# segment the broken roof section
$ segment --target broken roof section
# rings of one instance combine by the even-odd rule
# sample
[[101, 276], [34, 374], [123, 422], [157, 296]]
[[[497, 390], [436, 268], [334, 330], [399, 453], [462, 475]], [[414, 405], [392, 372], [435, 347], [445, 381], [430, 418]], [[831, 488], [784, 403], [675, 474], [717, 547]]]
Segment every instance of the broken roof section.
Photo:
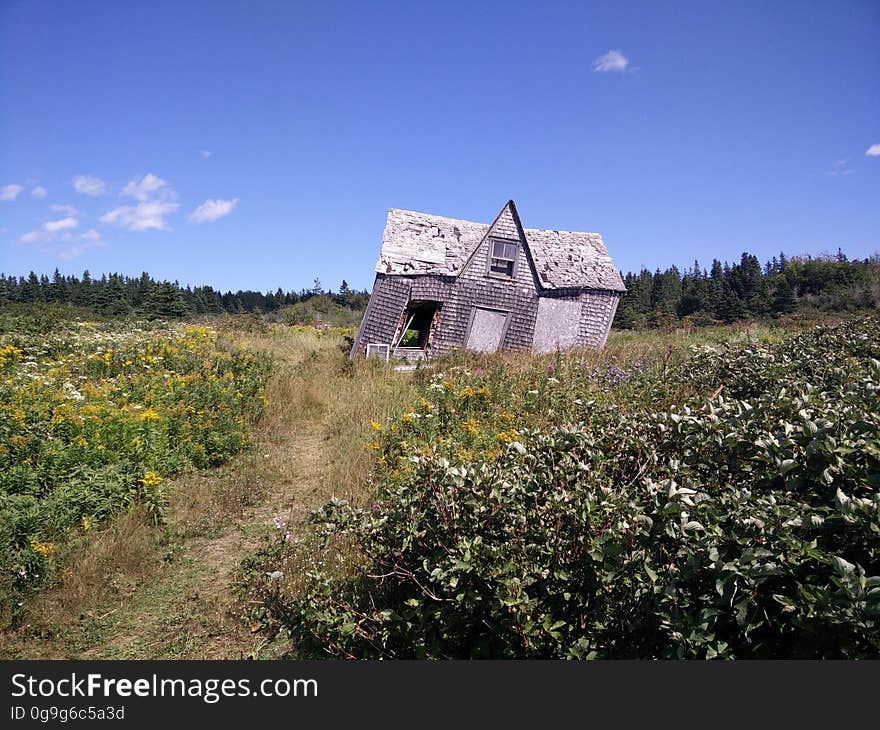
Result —
[[[491, 225], [398, 209], [390, 209], [383, 236], [382, 250], [375, 270], [380, 273], [394, 275], [415, 275], [426, 274], [457, 276], [490, 229]], [[583, 288], [625, 291], [622, 280], [611, 259], [599, 234], [595, 233], [531, 229], [523, 229], [541, 286], [546, 289]], [[516, 213], [515, 205], [511, 200], [507, 205]]]

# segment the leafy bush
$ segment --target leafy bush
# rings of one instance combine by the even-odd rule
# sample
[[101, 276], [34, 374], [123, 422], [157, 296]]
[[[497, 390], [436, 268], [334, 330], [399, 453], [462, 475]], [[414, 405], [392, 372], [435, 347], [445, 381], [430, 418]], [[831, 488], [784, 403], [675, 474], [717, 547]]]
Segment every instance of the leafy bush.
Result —
[[520, 372], [449, 369], [425, 385], [419, 406], [388, 429], [376, 423], [378, 462], [375, 504], [360, 508], [335, 499], [311, 516], [314, 531], [301, 542], [278, 542], [288, 577], [273, 572], [263, 583], [266, 611], [299, 641], [302, 652], [352, 657], [733, 658], [792, 657], [877, 657], [880, 653], [880, 330], [877, 319], [864, 319], [771, 341], [699, 349], [678, 363], [667, 358], [588, 369], [576, 354]]

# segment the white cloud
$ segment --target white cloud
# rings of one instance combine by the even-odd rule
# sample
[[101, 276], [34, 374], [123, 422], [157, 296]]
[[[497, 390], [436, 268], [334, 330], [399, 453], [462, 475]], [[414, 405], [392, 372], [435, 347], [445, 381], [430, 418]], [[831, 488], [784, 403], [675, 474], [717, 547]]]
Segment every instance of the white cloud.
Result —
[[0, 201], [14, 201], [24, 188], [20, 185], [14, 184], [8, 184], [0, 189]]
[[140, 181], [132, 180], [122, 189], [122, 195], [134, 198], [142, 202], [146, 201], [152, 197], [161, 197], [168, 194], [173, 194], [166, 181], [151, 173], [147, 173]]
[[874, 144], [869, 147], [866, 152], [866, 156], [875, 157], [880, 156], [880, 143]]
[[63, 214], [67, 216], [78, 216], [79, 214], [77, 210], [74, 206], [70, 205], [58, 204], [52, 204], [50, 207], [52, 211]]
[[122, 189], [122, 194], [140, 201], [137, 205], [120, 206], [106, 213], [99, 219], [102, 223], [116, 225], [131, 231], [143, 231], [151, 229], [167, 231], [171, 229], [165, 221], [165, 216], [172, 214], [179, 208], [176, 192], [169, 186], [168, 182], [149, 172], [139, 180], [132, 180]]
[[41, 231], [29, 231], [21, 236], [19, 240], [20, 243], [27, 244], [36, 243], [42, 241], [46, 236], [45, 232]]
[[58, 254], [61, 259], [66, 260], [70, 260], [80, 256], [92, 249], [105, 246], [106, 244], [99, 233], [96, 230], [92, 229], [78, 236], [78, 242], [59, 250]]
[[70, 229], [76, 228], [79, 224], [78, 218], [68, 217], [67, 218], [51, 221], [44, 222], [39, 230], [31, 231], [23, 234], [19, 240], [23, 244], [44, 243], [48, 243], [53, 241], [60, 236], [65, 241], [70, 234]]
[[629, 60], [618, 50], [609, 50], [607, 53], [601, 56], [594, 61], [593, 68], [594, 72], [622, 72], [627, 70], [629, 66]]
[[78, 193], [94, 196], [99, 196], [105, 193], [106, 189], [106, 183], [99, 178], [87, 175], [78, 175], [73, 177], [73, 186]]
[[142, 231], [153, 229], [166, 231], [171, 229], [164, 220], [165, 216], [175, 212], [179, 207], [178, 203], [168, 200], [164, 201], [155, 200], [142, 202], [135, 206], [122, 206], [108, 212], [99, 219], [101, 223], [116, 225], [131, 231]]
[[213, 155], [213, 152], [209, 150], [200, 150], [200, 154], [204, 159], [208, 159], [209, 158]]
[[39, 186], [35, 186], [31, 191], [31, 196], [41, 199], [45, 198], [47, 195], [47, 191], [45, 187]]
[[189, 217], [190, 221], [198, 224], [216, 221], [216, 220], [229, 214], [238, 205], [238, 198], [230, 200], [209, 199], [199, 206]]
[[99, 232], [93, 229], [81, 234], [73, 233], [72, 229], [78, 226], [79, 221], [73, 217], [54, 221], [48, 221], [42, 224], [41, 228], [24, 234], [19, 240], [21, 244], [44, 244], [44, 250], [52, 251], [53, 247], [49, 244], [59, 243], [63, 247], [54, 249], [59, 257], [64, 260], [69, 260], [77, 257], [92, 249], [106, 245]]
[[55, 221], [48, 221], [43, 224], [43, 229], [49, 232], [54, 232], [77, 227], [79, 222], [75, 217], [68, 217]]

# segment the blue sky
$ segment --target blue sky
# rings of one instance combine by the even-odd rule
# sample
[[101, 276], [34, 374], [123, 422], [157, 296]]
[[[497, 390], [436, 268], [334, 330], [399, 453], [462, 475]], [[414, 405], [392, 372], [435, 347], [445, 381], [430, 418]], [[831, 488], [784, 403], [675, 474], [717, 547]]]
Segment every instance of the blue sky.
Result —
[[115, 2], [4, 0], [0, 6], [0, 270], [8, 273], [151, 272], [154, 276], [227, 289], [301, 289], [318, 276], [325, 286], [370, 288], [389, 206], [489, 222], [509, 197], [516, 201], [525, 227], [600, 231], [620, 270], [738, 259], [744, 249], [765, 260], [778, 252], [814, 255], [838, 250], [857, 258], [880, 252], [880, 3], [875, 0], [732, 2], [475, 3], [471, 2]]

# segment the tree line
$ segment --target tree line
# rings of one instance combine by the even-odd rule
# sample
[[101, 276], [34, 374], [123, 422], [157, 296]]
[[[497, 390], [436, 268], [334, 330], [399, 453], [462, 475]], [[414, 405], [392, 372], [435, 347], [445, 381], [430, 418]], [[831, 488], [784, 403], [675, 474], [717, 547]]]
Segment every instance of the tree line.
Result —
[[[707, 271], [696, 260], [692, 268], [682, 271], [675, 266], [653, 272], [646, 269], [622, 275], [627, 290], [618, 307], [614, 325], [619, 330], [668, 325], [684, 319], [698, 325], [777, 316], [802, 311], [840, 312], [875, 309], [880, 305], [880, 256], [849, 260], [840, 250], [836, 256], [786, 257], [783, 253], [762, 265], [756, 256], [744, 252], [739, 262], [732, 265], [715, 260]], [[106, 316], [142, 316], [150, 318], [184, 318], [196, 315], [251, 313], [270, 314], [282, 310], [321, 319], [329, 316], [327, 306], [335, 306], [337, 316], [342, 311], [363, 312], [369, 300], [369, 292], [352, 290], [344, 279], [337, 292], [325, 292], [318, 278], [309, 290], [265, 292], [246, 290], [221, 292], [209, 286], [183, 287], [177, 281], [155, 280], [146, 271], [136, 278], [110, 273], [94, 279], [86, 269], [81, 277], [61, 275], [57, 268], [52, 277], [31, 273], [26, 277], [0, 275], [0, 306], [6, 303], [50, 303], [84, 308]], [[303, 308], [310, 299], [317, 305]]]
[[880, 256], [850, 260], [839, 250], [836, 256], [787, 258], [783, 253], [762, 265], [756, 256], [744, 252], [740, 261], [732, 265], [715, 260], [707, 272], [696, 260], [693, 267], [682, 272], [675, 266], [652, 273], [645, 268], [637, 274], [630, 272], [623, 277], [627, 291], [620, 302], [614, 322], [615, 328], [628, 329], [666, 325], [685, 319], [696, 324], [729, 323], [739, 320], [781, 316], [799, 311], [819, 311], [838, 312], [874, 309], [880, 306]]
[[8, 276], [0, 272], [0, 306], [7, 303], [48, 303], [82, 308], [110, 316], [142, 316], [150, 318], [184, 318], [196, 315], [251, 313], [267, 314], [318, 296], [329, 298], [341, 307], [364, 310], [369, 297], [368, 292], [353, 290], [344, 279], [337, 292], [325, 292], [319, 280], [315, 278], [313, 288], [299, 291], [285, 291], [279, 288], [273, 293], [247, 290], [221, 292], [209, 286], [181, 286], [177, 281], [155, 280], [146, 271], [136, 278], [113, 273], [94, 279], [86, 269], [81, 277], [62, 274], [56, 269], [52, 277], [31, 273], [26, 277]]

